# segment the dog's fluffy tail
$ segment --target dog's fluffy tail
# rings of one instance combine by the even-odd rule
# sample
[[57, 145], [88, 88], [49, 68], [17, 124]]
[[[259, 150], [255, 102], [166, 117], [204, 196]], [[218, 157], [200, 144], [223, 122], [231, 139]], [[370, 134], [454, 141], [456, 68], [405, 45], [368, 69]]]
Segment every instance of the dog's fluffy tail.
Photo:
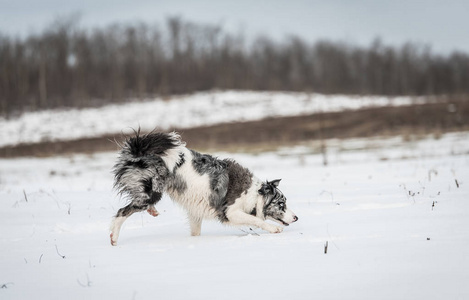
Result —
[[167, 155], [169, 150], [176, 148], [184, 144], [181, 140], [180, 136], [176, 132], [169, 133], [165, 133], [153, 132], [148, 134], [142, 135], [138, 132], [136, 132], [135, 136], [131, 137], [125, 141], [124, 145], [123, 150], [135, 158], [143, 157], [148, 156], [163, 156]]
[[[136, 131], [134, 136], [127, 138], [123, 144], [118, 160], [114, 168], [115, 181], [114, 185], [120, 193], [127, 193], [133, 198], [137, 198], [149, 193], [148, 189], [161, 192], [162, 191], [165, 179], [184, 158], [185, 143], [181, 139], [180, 135], [174, 132], [170, 133], [150, 132], [152, 133], [141, 135], [140, 131]], [[162, 186], [155, 186], [157, 184]]]

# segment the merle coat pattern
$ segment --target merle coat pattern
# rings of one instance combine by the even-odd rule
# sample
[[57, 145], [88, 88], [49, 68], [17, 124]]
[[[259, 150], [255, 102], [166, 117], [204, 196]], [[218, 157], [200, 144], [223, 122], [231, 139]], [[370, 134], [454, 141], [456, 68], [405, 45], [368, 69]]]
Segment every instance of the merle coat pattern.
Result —
[[279, 233], [284, 229], [265, 221], [269, 219], [286, 226], [298, 219], [293, 212], [286, 207], [286, 198], [278, 188], [279, 180], [262, 182], [253, 175], [250, 171], [231, 159], [221, 159], [186, 148], [179, 135], [175, 133], [161, 133], [153, 132], [143, 136], [137, 131], [135, 135], [124, 142], [114, 169], [115, 181], [114, 185], [120, 194], [127, 196], [131, 200], [128, 205], [118, 210], [111, 226], [111, 244], [116, 245], [122, 224], [133, 213], [146, 210], [155, 217], [159, 214], [154, 205], [161, 200], [163, 193], [167, 193], [173, 201], [184, 207], [187, 212], [192, 235], [200, 235], [202, 219], [217, 219], [224, 224], [255, 226], [272, 233]]

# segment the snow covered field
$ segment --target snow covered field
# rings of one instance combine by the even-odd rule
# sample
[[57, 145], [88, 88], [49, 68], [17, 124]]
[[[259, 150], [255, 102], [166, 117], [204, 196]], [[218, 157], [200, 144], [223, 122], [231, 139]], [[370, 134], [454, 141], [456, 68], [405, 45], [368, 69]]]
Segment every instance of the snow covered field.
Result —
[[113, 134], [139, 127], [147, 131], [152, 130], [157, 127], [162, 130], [170, 128], [184, 128], [228, 122], [250, 121], [277, 116], [292, 116], [322, 112], [336, 112], [346, 110], [355, 110], [367, 107], [399, 106], [424, 103], [424, 98], [400, 97], [391, 98], [374, 96], [358, 97], [339, 95], [324, 96], [320, 94], [242, 91], [222, 91], [218, 92], [203, 92], [184, 96], [174, 97], [170, 102], [159, 98], [141, 102], [135, 102], [119, 105], [110, 105], [98, 108], [59, 110], [49, 110], [26, 113], [17, 118], [7, 119], [0, 117], [0, 146], [15, 145], [19, 143], [32, 143], [44, 141], [69, 140], [80, 138], [101, 136], [105, 134]]
[[[251, 168], [260, 179], [283, 178], [280, 187], [288, 199], [288, 205], [299, 217], [299, 221], [286, 228], [283, 233], [274, 235], [260, 231], [227, 227], [215, 222], [203, 223], [201, 237], [190, 237], [188, 225], [183, 212], [165, 197], [157, 207], [161, 214], [156, 219], [145, 213], [135, 214], [125, 224], [117, 247], [110, 246], [108, 227], [112, 216], [126, 201], [118, 198], [112, 190], [112, 168], [116, 153], [107, 153], [39, 159], [28, 158], [0, 160], [0, 299], [300, 299], [469, 299], [469, 133], [445, 134], [439, 139], [429, 138], [404, 144], [400, 139], [329, 141], [328, 167], [322, 166], [322, 157], [305, 146], [257, 155], [219, 153], [219, 157], [232, 157]], [[329, 251], [323, 253], [327, 241]]]

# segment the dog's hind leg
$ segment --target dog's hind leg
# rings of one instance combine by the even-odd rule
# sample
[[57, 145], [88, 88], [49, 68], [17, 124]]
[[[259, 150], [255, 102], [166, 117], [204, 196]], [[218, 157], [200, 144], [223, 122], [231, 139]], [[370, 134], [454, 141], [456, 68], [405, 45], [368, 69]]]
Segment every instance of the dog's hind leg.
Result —
[[148, 205], [147, 211], [151, 216], [156, 217], [160, 214], [159, 213], [156, 209], [154, 205], [150, 205], [149, 207]]
[[117, 242], [122, 224], [124, 223], [126, 219], [132, 215], [133, 213], [145, 210], [149, 206], [146, 204], [137, 204], [133, 202], [128, 205], [120, 209], [119, 210], [116, 215], [111, 225], [111, 233], [110, 235], [111, 243], [114, 247], [117, 243]]
[[116, 246], [120, 231], [122, 225], [127, 218], [128, 217], [115, 217], [111, 225], [110, 241], [112, 246]]
[[162, 197], [162, 193], [154, 191], [152, 191], [150, 197], [146, 202], [148, 204], [147, 209], [147, 211], [151, 216], [156, 217], [160, 214], [159, 213], [156, 209], [155, 206], [156, 203], [160, 201]]
[[126, 219], [136, 212], [147, 210], [151, 215], [156, 217], [159, 213], [157, 211], [154, 206], [161, 198], [162, 194], [158, 192], [152, 192], [148, 199], [132, 201], [130, 204], [120, 209], [119, 209], [111, 225], [111, 232], [110, 237], [112, 246], [116, 246], [122, 224], [124, 223]]

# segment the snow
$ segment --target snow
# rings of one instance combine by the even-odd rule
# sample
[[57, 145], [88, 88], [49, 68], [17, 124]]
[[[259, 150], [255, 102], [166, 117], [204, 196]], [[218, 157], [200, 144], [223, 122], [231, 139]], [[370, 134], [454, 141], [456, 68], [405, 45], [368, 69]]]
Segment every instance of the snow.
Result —
[[323, 112], [336, 112], [346, 110], [355, 110], [367, 107], [399, 106], [424, 103], [424, 98], [400, 97], [389, 98], [376, 96], [356, 97], [341, 95], [328, 96], [310, 93], [262, 92], [246, 91], [215, 91], [199, 93], [176, 97], [169, 101], [159, 98], [138, 102], [134, 102], [118, 105], [110, 105], [99, 108], [56, 110], [48, 110], [25, 113], [16, 118], [7, 119], [0, 117], [0, 146], [15, 145], [19, 143], [34, 143], [44, 141], [69, 140], [86, 137], [94, 137], [109, 134], [116, 134], [140, 127], [147, 131], [157, 128], [164, 130], [171, 128], [186, 128], [221, 123], [259, 120], [267, 117], [290, 116]]
[[[322, 166], [322, 154], [315, 153], [313, 143], [259, 155], [216, 153], [221, 157], [233, 157], [253, 171], [261, 179], [283, 178], [280, 187], [288, 199], [288, 205], [299, 217], [299, 221], [286, 228], [282, 234], [269, 234], [257, 229], [227, 227], [215, 222], [203, 222], [201, 237], [190, 237], [185, 214], [166, 197], [157, 206], [161, 216], [154, 218], [146, 213], [135, 214], [124, 224], [118, 246], [112, 247], [109, 242], [108, 229], [112, 216], [125, 202], [112, 191], [112, 167], [117, 153], [106, 153], [47, 158], [0, 159], [0, 299], [277, 299], [468, 299], [469, 241], [469, 133], [456, 133], [405, 142], [399, 139], [357, 139], [341, 141], [328, 140], [328, 166]], [[324, 254], [324, 246], [327, 241], [329, 250]]]

